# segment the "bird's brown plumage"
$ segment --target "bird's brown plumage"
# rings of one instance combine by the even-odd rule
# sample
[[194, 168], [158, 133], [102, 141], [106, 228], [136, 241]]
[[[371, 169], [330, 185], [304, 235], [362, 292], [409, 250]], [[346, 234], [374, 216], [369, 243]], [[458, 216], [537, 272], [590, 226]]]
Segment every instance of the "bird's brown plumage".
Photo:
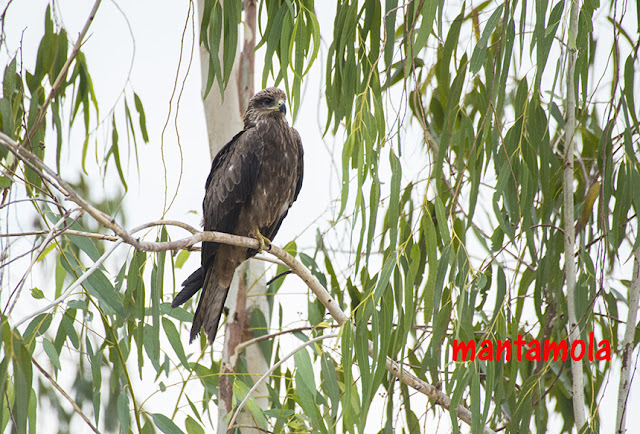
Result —
[[[282, 89], [268, 88], [257, 93], [250, 101], [244, 117], [244, 128], [215, 156], [206, 185], [206, 191], [203, 205], [205, 230], [229, 233], [242, 236], [257, 237], [259, 233], [270, 240], [275, 236], [290, 206], [296, 199], [300, 190], [303, 176], [303, 151], [300, 137], [297, 131], [289, 126], [286, 120], [286, 98]], [[192, 326], [190, 340], [195, 338], [203, 327], [210, 343], [214, 340], [228, 291], [235, 269], [246, 259], [256, 254], [255, 250], [215, 243], [204, 242], [202, 251], [201, 266], [182, 284], [183, 288], [172, 303], [173, 307], [181, 305], [201, 288], [203, 289]]]

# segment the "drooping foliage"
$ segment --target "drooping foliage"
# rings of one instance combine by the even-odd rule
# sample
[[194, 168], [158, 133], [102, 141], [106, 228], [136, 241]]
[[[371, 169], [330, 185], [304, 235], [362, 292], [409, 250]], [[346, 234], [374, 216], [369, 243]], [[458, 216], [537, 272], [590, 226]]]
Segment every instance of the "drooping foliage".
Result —
[[[505, 340], [562, 341], [569, 337], [564, 268], [563, 174], [568, 92], [577, 98], [573, 185], [577, 278], [575, 302], [582, 340], [609, 341], [613, 358], [621, 357], [620, 339], [627, 325], [622, 322], [630, 287], [629, 256], [637, 246], [640, 174], [637, 96], [639, 26], [626, 1], [581, 2], [577, 33], [568, 28], [569, 1], [473, 2], [362, 0], [315, 3], [311, 0], [267, 0], [258, 2], [260, 28], [257, 55], [265, 58], [261, 84], [284, 84], [297, 117], [305, 75], [313, 68], [324, 68], [325, 134], [343, 138], [340, 156], [341, 190], [330, 227], [312, 227], [317, 233], [315, 249], [303, 251], [293, 241], [287, 246], [330, 292], [352, 321], [339, 329], [338, 346], [326, 341], [301, 351], [267, 378], [270, 408], [247, 405], [259, 428], [275, 432], [430, 432], [440, 418], [449, 419], [455, 433], [462, 422], [391, 376], [383, 366], [387, 356], [451, 397], [451, 409], [461, 403], [472, 411], [472, 431], [506, 428], [510, 432], [545, 431], [552, 421], [568, 432], [574, 424], [569, 360], [544, 360], [525, 348], [507, 361], [491, 361], [481, 349]], [[175, 268], [180, 268], [189, 254], [130, 252], [110, 273], [101, 265], [76, 287], [74, 283], [110, 252], [112, 242], [81, 236], [99, 231], [92, 220], [75, 213], [36, 168], [23, 163], [0, 145], [2, 207], [8, 207], [19, 198], [29, 199], [38, 218], [33, 243], [37, 255], [55, 255], [55, 276], [21, 297], [56, 299], [71, 289], [80, 293], [30, 319], [28, 325], [16, 325], [10, 307], [25, 283], [2, 284], [1, 429], [34, 430], [44, 398], [59, 412], [62, 429], [77, 418], [55, 388], [56, 379], [71, 366], [78, 374], [71, 394], [94, 425], [124, 432], [203, 432], [212, 425], [220, 367], [204, 340], [196, 351], [184, 344], [192, 309], [172, 309], [163, 299]], [[125, 192], [129, 175], [123, 163], [140, 138], [148, 140], [143, 101], [129, 88], [110, 119], [106, 145], [92, 135], [100, 114], [88, 64], [80, 50], [47, 109], [41, 109], [73, 48], [63, 27], [55, 26], [48, 10], [35, 66], [22, 65], [17, 55], [5, 65], [0, 113], [0, 131], [42, 159], [55, 154], [56, 170], [65, 179], [73, 174], [59, 163], [62, 152], [82, 152], [82, 164], [94, 152], [105, 170], [113, 165]], [[214, 86], [224, 91], [231, 73], [243, 16], [241, 0], [206, 0], [200, 30], [200, 43], [212, 54], [206, 93]], [[584, 359], [584, 404], [593, 430], [599, 429], [606, 383], [612, 381], [611, 360]], [[290, 332], [303, 341], [320, 336], [335, 325], [323, 305], [309, 296], [307, 328]], [[134, 375], [152, 383], [176, 404], [172, 415], [145, 408], [145, 398], [135, 394]], [[260, 311], [251, 320], [257, 337], [281, 329], [286, 301], [277, 296], [282, 280], [273, 282], [269, 303], [280, 323], [267, 324]], [[241, 360], [232, 387], [239, 403], [253, 384]], [[259, 343], [268, 361], [277, 361], [288, 351], [277, 337]], [[477, 344], [478, 356], [474, 361], [455, 361], [454, 341]], [[79, 150], [64, 138], [80, 115], [87, 137]], [[575, 89], [566, 89], [567, 56], [576, 51]], [[121, 221], [110, 198], [94, 199], [94, 205]], [[334, 7], [333, 23], [319, 23], [316, 8]], [[50, 237], [54, 226], [79, 231]], [[162, 228], [158, 241], [180, 236]], [[11, 269], [12, 257], [2, 256], [2, 268]], [[177, 371], [180, 387], [166, 387]], [[74, 187], [88, 194], [84, 180]], [[184, 390], [198, 382], [198, 394]], [[155, 378], [142, 370], [151, 364]], [[352, 251], [344, 253], [345, 236]]]

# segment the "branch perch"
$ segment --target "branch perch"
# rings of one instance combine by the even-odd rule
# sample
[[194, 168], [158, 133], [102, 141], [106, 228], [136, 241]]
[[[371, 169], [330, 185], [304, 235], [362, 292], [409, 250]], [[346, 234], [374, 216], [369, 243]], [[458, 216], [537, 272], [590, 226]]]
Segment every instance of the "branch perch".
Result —
[[[192, 232], [192, 236], [173, 241], [161, 242], [153, 242], [145, 241], [135, 237], [119, 225], [114, 218], [102, 212], [88, 203], [63, 179], [36, 156], [7, 136], [0, 132], [0, 142], [19, 159], [37, 168], [37, 172], [41, 173], [44, 180], [49, 182], [69, 199], [82, 208], [98, 222], [113, 231], [123, 242], [143, 251], [156, 252], [172, 250], [190, 249], [194, 244], [205, 241], [214, 242], [260, 250], [260, 244], [258, 240], [224, 233], [204, 231], [200, 232], [190, 226], [176, 222], [171, 223], [182, 227]], [[326, 290], [305, 266], [284, 250], [273, 244], [268, 252], [286, 264], [297, 276], [301, 278], [326, 308], [339, 325], [343, 325], [349, 321], [349, 317], [338, 305]], [[426, 396], [445, 409], [449, 409], [451, 405], [451, 398], [435, 387], [403, 369], [399, 363], [387, 357], [385, 365], [387, 371], [403, 383]], [[472, 416], [470, 410], [461, 405], [454, 409], [459, 419], [471, 426]], [[168, 222], [157, 221], [142, 226], [147, 227], [160, 224], [168, 224]], [[483, 432], [487, 434], [495, 433], [492, 429], [485, 427]], [[373, 355], [373, 344], [369, 341], [369, 354]]]

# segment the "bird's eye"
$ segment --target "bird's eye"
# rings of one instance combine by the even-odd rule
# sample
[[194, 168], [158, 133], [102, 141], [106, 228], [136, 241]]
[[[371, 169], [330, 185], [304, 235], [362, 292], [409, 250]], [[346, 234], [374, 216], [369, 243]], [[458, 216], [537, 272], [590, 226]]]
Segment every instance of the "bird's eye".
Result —
[[264, 97], [266, 98], [263, 98], [262, 102], [264, 106], [269, 106], [273, 105], [274, 101], [273, 99], [269, 97]]

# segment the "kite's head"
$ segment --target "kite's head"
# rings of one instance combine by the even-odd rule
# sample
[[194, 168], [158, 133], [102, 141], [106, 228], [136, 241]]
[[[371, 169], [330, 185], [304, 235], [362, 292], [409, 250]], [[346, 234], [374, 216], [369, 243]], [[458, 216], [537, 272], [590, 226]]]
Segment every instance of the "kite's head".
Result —
[[286, 95], [281, 89], [272, 87], [260, 91], [251, 98], [244, 117], [244, 122], [245, 128], [256, 123], [260, 120], [266, 119], [272, 117], [280, 117], [284, 119], [286, 112]]

